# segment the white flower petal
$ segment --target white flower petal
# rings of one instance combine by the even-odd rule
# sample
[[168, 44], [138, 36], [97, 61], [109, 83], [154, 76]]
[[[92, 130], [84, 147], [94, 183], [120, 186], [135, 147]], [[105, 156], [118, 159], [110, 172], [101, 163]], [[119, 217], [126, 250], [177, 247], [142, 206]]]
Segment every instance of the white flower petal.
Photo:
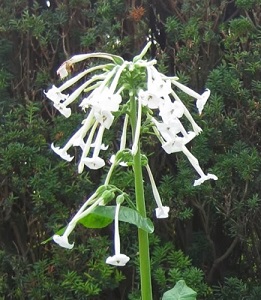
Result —
[[210, 179], [217, 180], [218, 180], [218, 177], [213, 174], [209, 174], [209, 172], [207, 175], [203, 176], [197, 180], [194, 181], [194, 186], [196, 186], [200, 185], [205, 181]]
[[202, 94], [200, 98], [197, 99], [196, 104], [196, 105], [198, 109], [199, 114], [201, 114], [204, 107], [210, 95], [210, 91], [209, 89], [205, 89], [207, 90]]
[[169, 141], [163, 144], [162, 143], [162, 148], [164, 149], [166, 153], [170, 154], [171, 153], [179, 152], [183, 150], [184, 142], [183, 138], [177, 137], [175, 140]]
[[86, 157], [81, 160], [88, 168], [96, 170], [97, 169], [101, 168], [105, 165], [105, 161], [102, 158], [98, 157], [91, 157], [93, 158]]
[[51, 145], [51, 149], [63, 159], [70, 162], [74, 157], [75, 156], [70, 156], [64, 149], [59, 147], [55, 147], [53, 143]]
[[170, 208], [167, 206], [162, 206], [157, 208], [156, 209], [156, 217], [159, 218], [168, 218], [169, 214], [168, 215]]
[[68, 76], [68, 70], [67, 72], [68, 64], [69, 63], [65, 62], [58, 68], [57, 73], [57, 75], [59, 75], [61, 79], [62, 79]]
[[60, 103], [64, 101], [68, 98], [68, 95], [62, 94], [60, 91], [60, 89], [53, 85], [51, 89], [50, 89], [46, 92], [43, 93], [48, 97], [46, 98], [48, 98], [55, 103]]
[[62, 114], [67, 118], [70, 117], [71, 113], [71, 109], [69, 108], [68, 108], [61, 103], [54, 103], [54, 107]]
[[56, 235], [54, 235], [53, 238], [54, 242], [55, 242], [60, 246], [64, 248], [71, 249], [74, 247], [74, 243], [70, 244], [68, 241], [68, 237], [63, 235], [62, 236]]
[[125, 266], [126, 264], [130, 259], [129, 257], [124, 254], [115, 254], [114, 256], [110, 256], [106, 259], [106, 263], [109, 264], [116, 266]]
[[159, 108], [160, 103], [162, 100], [162, 98], [160, 98], [156, 95], [149, 91], [146, 91], [140, 90], [138, 94], [138, 98], [139, 97], [141, 102], [143, 106], [147, 106], [151, 109], [155, 109]]
[[111, 113], [110, 111], [101, 111], [97, 112], [97, 110], [94, 114], [95, 117], [97, 121], [107, 129], [109, 129], [111, 126], [113, 122], [114, 118], [114, 117]]
[[[106, 147], [106, 145], [102, 143], [100, 146], [100, 150], [107, 150], [109, 146], [107, 145]], [[91, 146], [91, 147], [95, 147], [96, 145], [96, 143], [92, 143]]]

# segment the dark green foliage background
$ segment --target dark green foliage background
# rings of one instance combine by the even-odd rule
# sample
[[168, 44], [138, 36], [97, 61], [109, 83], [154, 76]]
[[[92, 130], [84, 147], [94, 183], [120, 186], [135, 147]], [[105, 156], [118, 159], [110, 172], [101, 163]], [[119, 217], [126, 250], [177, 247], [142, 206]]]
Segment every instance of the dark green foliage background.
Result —
[[[150, 164], [164, 202], [172, 209], [168, 220], [156, 220], [153, 214], [154, 204], [150, 185], [145, 188], [148, 211], [155, 224], [155, 233], [151, 237], [151, 252], [154, 296], [157, 300], [180, 279], [184, 279], [189, 286], [198, 292], [198, 299], [241, 299], [256, 300], [261, 298], [261, 172], [261, 126], [261, 0], [204, 1], [186, 0], [143, 1], [109, 0], [50, 0], [51, 6], [47, 7], [44, 1], [2, 0], [0, 6], [0, 299], [128, 299], [139, 300], [139, 279], [136, 229], [128, 224], [121, 224], [122, 248], [132, 259], [126, 267], [118, 269], [106, 265], [105, 260], [112, 250], [113, 227], [100, 230], [87, 230], [79, 225], [72, 236], [77, 246], [70, 252], [51, 243], [40, 244], [63, 226], [81, 204], [103, 180], [105, 171], [85, 172], [79, 176], [75, 163], [62, 162], [50, 149], [50, 143], [63, 144], [82, 118], [75, 104], [73, 116], [65, 122], [44, 96], [44, 91], [53, 84], [59, 84], [55, 69], [72, 55], [94, 51], [112, 52], [129, 60], [143, 48], [148, 37], [157, 43], [148, 55], [157, 59], [159, 69], [169, 75], [178, 75], [181, 80], [200, 93], [207, 87], [211, 90], [211, 96], [201, 116], [196, 116], [195, 103], [189, 98], [183, 99], [204, 131], [189, 146], [206, 172], [212, 172], [220, 178], [217, 182], [207, 182], [199, 187], [191, 186], [196, 175], [183, 154], [166, 155], [153, 137], [144, 135], [143, 151], [149, 154]], [[114, 180], [120, 188], [128, 182], [128, 192], [133, 193], [133, 180], [131, 169], [123, 174], [116, 172]], [[112, 150], [120, 133], [110, 132], [106, 138]], [[75, 68], [90, 67], [95, 62], [89, 61]]]

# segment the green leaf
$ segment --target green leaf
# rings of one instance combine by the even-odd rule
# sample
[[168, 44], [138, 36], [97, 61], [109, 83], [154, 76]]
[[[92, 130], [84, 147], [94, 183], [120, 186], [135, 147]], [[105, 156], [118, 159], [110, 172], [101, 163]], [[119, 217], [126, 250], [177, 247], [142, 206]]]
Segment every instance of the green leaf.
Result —
[[[139, 212], [131, 208], [121, 206], [119, 213], [119, 220], [125, 222], [136, 225], [139, 228], [151, 234], [154, 230], [154, 228], [153, 224], [149, 218], [145, 218], [141, 216]], [[108, 222], [106, 226], [114, 219], [115, 215], [115, 206], [99, 206], [94, 209], [92, 213], [88, 215], [78, 222], [87, 227], [91, 226], [90, 216], [95, 215], [93, 216], [97, 216], [92, 220], [97, 223], [96, 226], [99, 222], [102, 224]], [[90, 227], [93, 228], [102, 228], [100, 227]]]
[[79, 223], [88, 228], [102, 228], [107, 226], [111, 223], [113, 219], [109, 218], [108, 217], [99, 215], [95, 213], [90, 213], [85, 217], [79, 220]]
[[162, 300], [195, 300], [197, 295], [197, 293], [193, 290], [187, 286], [184, 280], [179, 280], [174, 287], [170, 290], [164, 293]]

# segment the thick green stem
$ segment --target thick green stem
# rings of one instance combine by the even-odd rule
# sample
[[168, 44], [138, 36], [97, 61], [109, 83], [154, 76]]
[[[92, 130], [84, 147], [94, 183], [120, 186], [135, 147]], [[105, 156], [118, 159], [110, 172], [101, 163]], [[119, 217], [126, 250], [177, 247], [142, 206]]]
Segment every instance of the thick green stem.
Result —
[[[142, 300], [152, 300], [151, 272], [150, 269], [150, 261], [149, 246], [148, 233], [142, 229], [138, 229], [139, 252], [140, 262], [141, 289]], [[140, 150], [139, 148], [134, 158], [134, 167], [135, 185], [136, 203], [137, 209], [142, 216], [146, 218], [146, 212], [144, 195], [143, 180], [141, 164], [141, 159]]]
[[[152, 300], [152, 291], [151, 278], [150, 261], [149, 246], [148, 233], [141, 229], [138, 229], [139, 254], [140, 262], [140, 272], [141, 288], [141, 292], [142, 300]], [[146, 218], [146, 211], [144, 193], [143, 179], [142, 170], [141, 160], [140, 143], [138, 143], [138, 150], [134, 156], [133, 161], [134, 165], [133, 166], [135, 181], [135, 185], [136, 205], [137, 209], [142, 216]], [[135, 132], [137, 121], [137, 116], [135, 99], [136, 98], [132, 97], [131, 102], [131, 109], [130, 116], [133, 135]], [[133, 138], [134, 141], [134, 135]]]

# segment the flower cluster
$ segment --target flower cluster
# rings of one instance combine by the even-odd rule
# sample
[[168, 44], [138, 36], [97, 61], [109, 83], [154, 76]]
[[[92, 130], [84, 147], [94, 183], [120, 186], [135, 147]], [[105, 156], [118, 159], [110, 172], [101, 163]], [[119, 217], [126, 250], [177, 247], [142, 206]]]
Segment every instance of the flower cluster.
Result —
[[[214, 174], [205, 174], [201, 168], [198, 161], [188, 149], [186, 145], [202, 131], [196, 123], [188, 110], [178, 95], [183, 92], [195, 99], [199, 114], [201, 114], [210, 94], [208, 89], [201, 95], [179, 82], [177, 77], [168, 77], [162, 74], [155, 68], [156, 60], [142, 60], [150, 46], [149, 42], [140, 55], [136, 56], [132, 62], [125, 61], [120, 57], [104, 53], [99, 53], [76, 55], [61, 65], [57, 72], [62, 79], [69, 75], [70, 70], [75, 63], [91, 58], [101, 58], [110, 60], [110, 63], [105, 64], [90, 68], [69, 79], [59, 87], [53, 86], [45, 94], [53, 103], [54, 107], [67, 118], [72, 114], [69, 105], [76, 100], [80, 100], [79, 106], [86, 115], [80, 127], [72, 136], [63, 147], [58, 147], [52, 144], [51, 148], [64, 160], [70, 161], [75, 158], [67, 152], [72, 147], [80, 147], [82, 151], [78, 164], [78, 173], [82, 172], [85, 166], [91, 169], [99, 169], [105, 165], [105, 161], [100, 155], [101, 150], [106, 150], [107, 146], [103, 145], [103, 136], [105, 131], [111, 128], [117, 111], [118, 115], [125, 114], [120, 144], [118, 153], [128, 150], [132, 157], [136, 155], [139, 145], [142, 116], [145, 112], [148, 123], [161, 143], [164, 150], [168, 153], [183, 152], [200, 177], [194, 182], [194, 186], [199, 185], [209, 179], [218, 180]], [[71, 249], [73, 245], [68, 243], [68, 237], [78, 221], [89, 213], [98, 205], [104, 205], [104, 197], [95, 197], [86, 202], [71, 221], [62, 236], [56, 235], [52, 238], [61, 246]], [[118, 265], [124, 265], [130, 259], [120, 252], [120, 246], [118, 226], [118, 218], [121, 201], [117, 201], [115, 213], [115, 255], [107, 259], [107, 263]], [[131, 108], [126, 109], [130, 102], [126, 95], [132, 97], [136, 102], [136, 121], [131, 150], [126, 148], [126, 141], [129, 122], [129, 113]], [[168, 218], [169, 207], [163, 206], [152, 174], [148, 164], [145, 164], [151, 184], [154, 197], [157, 205], [156, 214], [158, 218]], [[129, 162], [122, 159], [116, 159], [117, 153], [111, 157], [111, 166], [120, 165], [127, 166]], [[69, 95], [63, 92], [84, 78], [88, 78]], [[192, 127], [188, 131], [182, 123], [184, 116], [190, 123]], [[136, 78], [137, 86], [129, 85], [128, 78]], [[108, 185], [111, 172], [105, 181]], [[181, 92], [174, 92], [177, 88]], [[87, 76], [94, 73], [90, 78]]]

